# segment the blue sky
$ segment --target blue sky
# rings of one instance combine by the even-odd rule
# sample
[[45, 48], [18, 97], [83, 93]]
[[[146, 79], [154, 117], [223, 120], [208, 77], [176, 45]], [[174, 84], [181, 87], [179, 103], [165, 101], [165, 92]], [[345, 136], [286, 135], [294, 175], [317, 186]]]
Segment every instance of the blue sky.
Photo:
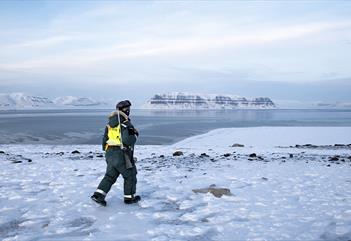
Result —
[[351, 101], [351, 2], [344, 1], [126, 1], [32, 1], [0, 1], [0, 92], [25, 92], [52, 97], [67, 95], [92, 96], [98, 98], [116, 99], [127, 98], [140, 103], [155, 93], [177, 91], [236, 94], [248, 97], [267, 96], [275, 100], [319, 101]]

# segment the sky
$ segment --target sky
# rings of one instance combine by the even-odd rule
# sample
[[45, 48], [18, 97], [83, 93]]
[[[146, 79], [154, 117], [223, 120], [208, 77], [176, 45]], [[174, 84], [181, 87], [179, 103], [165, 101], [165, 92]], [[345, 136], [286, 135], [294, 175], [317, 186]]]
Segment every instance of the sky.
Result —
[[351, 1], [162, 1], [44, 1], [13, 1], [1, 0], [0, 5], [0, 93], [15, 92], [24, 92], [51, 98], [64, 95], [86, 96], [113, 101], [127, 98], [140, 104], [155, 94], [179, 91], [185, 92], [231, 94], [252, 97], [265, 96], [277, 101], [296, 101], [351, 102]]

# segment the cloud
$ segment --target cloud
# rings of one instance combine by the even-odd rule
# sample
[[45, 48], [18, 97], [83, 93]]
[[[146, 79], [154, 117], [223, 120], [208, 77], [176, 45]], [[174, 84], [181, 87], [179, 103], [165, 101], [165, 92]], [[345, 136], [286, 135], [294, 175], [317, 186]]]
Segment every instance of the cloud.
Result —
[[40, 39], [32, 40], [33, 41], [22, 42], [5, 46], [2, 47], [3, 49], [8, 48], [14, 49], [21, 48], [46, 48], [51, 47], [65, 43], [73, 40], [77, 40], [81, 38], [82, 37], [70, 35], [58, 35], [56, 36], [52, 36]]
[[[213, 50], [237, 48], [244, 46], [264, 46], [269, 44], [303, 38], [312, 35], [345, 28], [351, 28], [351, 22], [325, 22], [309, 23], [301, 25], [292, 25], [279, 27], [272, 29], [258, 30], [248, 33], [224, 34], [221, 36], [214, 36], [210, 35], [200, 37], [196, 36], [160, 39], [141, 39], [135, 42], [123, 42], [104, 47], [79, 48], [77, 45], [77, 50], [64, 52], [54, 57], [44, 57], [36, 58], [26, 61], [17, 61], [10, 63], [0, 65], [0, 67], [11, 70], [16, 69], [23, 69], [58, 68], [63, 67], [82, 68], [96, 65], [101, 62], [116, 60], [124, 60], [148, 57], [170, 58], [180, 56], [190, 56]], [[20, 43], [13, 45], [13, 47], [32, 48], [37, 48], [50, 47], [75, 40], [79, 41], [82, 37], [71, 35], [61, 35]]]

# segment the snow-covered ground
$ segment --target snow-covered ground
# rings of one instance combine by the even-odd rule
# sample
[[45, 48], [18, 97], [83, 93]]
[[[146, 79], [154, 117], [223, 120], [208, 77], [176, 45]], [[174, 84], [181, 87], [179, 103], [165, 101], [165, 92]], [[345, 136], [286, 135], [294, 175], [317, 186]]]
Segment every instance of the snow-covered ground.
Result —
[[[138, 146], [136, 150], [138, 172], [138, 192], [144, 199], [138, 204], [126, 206], [122, 199], [123, 179], [120, 177], [107, 196], [108, 207], [99, 207], [89, 199], [104, 174], [106, 165], [100, 147], [95, 145], [65, 146], [43, 145], [0, 145], [0, 240], [7, 240], [274, 240], [351, 240], [351, 147], [347, 146], [335, 147], [331, 146], [298, 148], [290, 147], [299, 144], [330, 145], [351, 143], [351, 127], [259, 127], [249, 128], [218, 129], [203, 135], [192, 137], [170, 146]], [[206, 188], [212, 184], [230, 189], [233, 195], [217, 198], [211, 194], [194, 193], [191, 189]], [[183, 156], [173, 157], [172, 153], [178, 149], [184, 152]], [[231, 147], [235, 143], [244, 144], [246, 147]], [[72, 154], [77, 149], [80, 153]]]

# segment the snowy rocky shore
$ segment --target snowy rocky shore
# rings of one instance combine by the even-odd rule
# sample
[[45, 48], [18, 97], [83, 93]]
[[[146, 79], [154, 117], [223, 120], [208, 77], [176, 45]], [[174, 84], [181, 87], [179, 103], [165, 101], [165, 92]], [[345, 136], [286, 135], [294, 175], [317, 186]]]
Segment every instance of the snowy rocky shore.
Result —
[[[100, 146], [85, 145], [65, 146], [43, 145], [0, 145], [0, 235], [1, 240], [336, 240], [347, 241], [351, 239], [351, 148], [350, 127], [260, 127], [247, 128], [218, 129], [203, 135], [195, 136], [169, 146], [138, 146], [136, 150], [138, 172], [138, 192], [143, 198], [139, 204], [126, 206], [122, 198], [123, 182], [121, 176], [107, 197], [108, 207], [99, 207], [89, 199], [104, 173], [106, 165]], [[218, 196], [216, 190], [223, 191]]]

